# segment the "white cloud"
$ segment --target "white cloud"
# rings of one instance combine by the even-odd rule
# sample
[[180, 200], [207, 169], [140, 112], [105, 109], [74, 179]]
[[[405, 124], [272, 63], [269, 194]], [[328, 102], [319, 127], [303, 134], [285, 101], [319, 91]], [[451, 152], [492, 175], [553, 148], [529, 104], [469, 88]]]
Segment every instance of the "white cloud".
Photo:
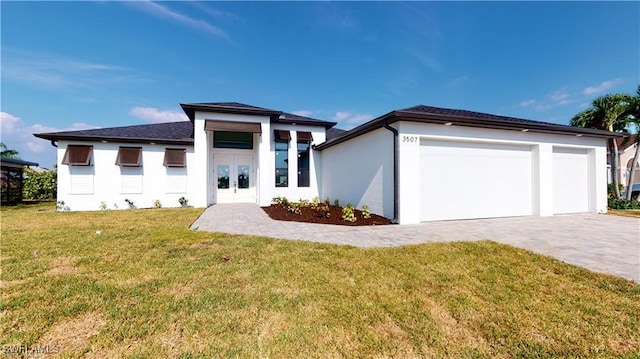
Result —
[[182, 111], [172, 110], [160, 110], [156, 108], [152, 107], [133, 107], [129, 113], [133, 116], [144, 120], [151, 123], [176, 122], [188, 120], [188, 118]]
[[332, 118], [332, 121], [338, 122], [338, 127], [344, 129], [350, 129], [367, 121], [373, 119], [373, 116], [369, 114], [356, 114], [346, 111], [337, 111]]
[[620, 79], [612, 79], [614, 80], [609, 80], [605, 81], [598, 85], [587, 87], [582, 91], [586, 95], [592, 95], [596, 94], [601, 93], [609, 89], [622, 82], [622, 80]]
[[551, 100], [555, 102], [560, 102], [568, 98], [570, 96], [569, 95], [566, 91], [564, 88], [560, 90], [553, 93], [550, 97]]
[[124, 4], [135, 7], [140, 10], [158, 17], [167, 19], [208, 33], [228, 40], [229, 38], [225, 31], [203, 20], [195, 19], [172, 10], [166, 6], [158, 4], [152, 1], [143, 1], [139, 2], [124, 2]]
[[1, 132], [5, 135], [14, 133], [19, 127], [22, 122], [20, 118], [9, 113], [5, 112], [0, 112], [0, 116]]
[[528, 107], [536, 104], [536, 100], [532, 99], [528, 99], [528, 100], [521, 101], [519, 105], [522, 107]]
[[300, 110], [298, 111], [293, 111], [292, 114], [300, 116], [307, 117], [311, 116], [313, 113], [313, 111], [305, 110]]

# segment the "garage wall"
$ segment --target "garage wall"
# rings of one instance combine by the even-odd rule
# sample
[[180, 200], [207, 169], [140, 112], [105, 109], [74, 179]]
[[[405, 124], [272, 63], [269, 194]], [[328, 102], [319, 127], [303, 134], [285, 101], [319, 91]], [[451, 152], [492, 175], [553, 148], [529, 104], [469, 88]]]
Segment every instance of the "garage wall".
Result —
[[381, 215], [393, 219], [393, 145], [394, 137], [391, 131], [384, 129], [379, 129], [323, 150], [322, 155], [322, 180], [320, 192], [321, 201], [328, 196], [332, 200], [339, 199], [342, 205], [350, 203], [359, 208], [366, 204], [372, 213]]
[[[556, 214], [556, 199], [554, 187], [559, 182], [554, 179], [554, 172], [560, 176], [554, 166], [554, 149], [559, 148], [576, 150], [582, 153], [587, 153], [587, 183], [588, 211], [594, 213], [605, 213], [607, 208], [606, 197], [606, 139], [581, 136], [548, 134], [518, 131], [496, 130], [451, 125], [429, 124], [410, 122], [398, 122], [400, 134], [400, 201], [399, 220], [401, 224], [416, 223], [425, 220], [422, 216], [422, 190], [423, 168], [421, 160], [421, 141], [435, 141], [475, 143], [479, 146], [519, 146], [530, 149], [531, 202], [531, 214], [545, 216]], [[504, 200], [497, 196], [480, 200], [487, 206], [487, 213], [497, 213], [493, 207], [504, 206]], [[464, 179], [455, 178], [456, 186], [472, 188], [474, 179], [471, 175], [458, 174]], [[445, 198], [453, 198], [448, 194], [439, 194], [440, 207], [445, 208]], [[471, 218], [464, 210], [460, 210], [458, 218]], [[524, 188], [508, 188], [509, 191], [526, 191], [527, 184]], [[559, 198], [559, 203], [565, 203], [573, 200]], [[579, 208], [566, 209], [572, 211], [583, 211]], [[524, 214], [513, 210], [514, 215]], [[525, 166], [517, 171], [525, 171]], [[465, 206], [464, 202], [458, 206]]]

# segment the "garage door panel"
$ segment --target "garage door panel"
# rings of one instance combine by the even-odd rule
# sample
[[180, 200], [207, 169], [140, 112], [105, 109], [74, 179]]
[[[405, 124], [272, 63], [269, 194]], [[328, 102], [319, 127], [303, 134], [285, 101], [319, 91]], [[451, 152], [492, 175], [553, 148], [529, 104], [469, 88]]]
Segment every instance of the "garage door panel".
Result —
[[520, 146], [496, 144], [485, 144], [444, 141], [423, 141], [421, 146], [421, 220], [441, 220], [531, 215], [533, 211], [532, 200], [532, 155], [530, 146]]
[[553, 152], [553, 182], [554, 214], [589, 212], [589, 166], [588, 153], [586, 150], [554, 147]]

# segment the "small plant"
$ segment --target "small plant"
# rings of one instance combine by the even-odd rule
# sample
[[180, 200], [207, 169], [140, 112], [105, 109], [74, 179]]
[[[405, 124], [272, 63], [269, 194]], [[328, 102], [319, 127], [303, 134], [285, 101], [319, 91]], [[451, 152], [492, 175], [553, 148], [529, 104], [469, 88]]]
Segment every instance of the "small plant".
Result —
[[346, 222], [350, 222], [352, 223], [356, 221], [357, 219], [355, 215], [353, 205], [349, 203], [342, 210], [342, 220]]
[[292, 202], [288, 204], [287, 209], [289, 212], [297, 214], [301, 214], [300, 205], [300, 203]]
[[327, 205], [330, 205], [331, 204], [330, 199], [328, 196], [324, 199], [324, 203]]
[[56, 205], [56, 209], [57, 211], [61, 211], [66, 210], [65, 202], [63, 201], [57, 201]]
[[330, 209], [328, 204], [324, 203], [320, 204], [315, 208], [315, 210], [319, 217], [324, 218], [329, 218], [330, 216]]
[[362, 216], [364, 219], [368, 219], [372, 216], [371, 215], [370, 211], [367, 205], [363, 205], [362, 210]]
[[340, 204], [339, 199], [335, 199], [333, 203], [335, 207], [340, 207]]
[[181, 206], [184, 207], [188, 206], [188, 199], [187, 199], [183, 196], [184, 197], [180, 197], [179, 200], [178, 200]]
[[290, 202], [288, 200], [286, 197], [276, 197], [272, 198], [272, 203], [275, 204], [281, 205], [285, 207], [288, 207]]
[[99, 206], [99, 210], [104, 211], [106, 211], [108, 209], [107, 205], [105, 201], [101, 201]]
[[302, 207], [308, 207], [309, 205], [309, 200], [303, 199], [301, 198], [298, 203]]
[[319, 203], [319, 197], [317, 196], [313, 198], [310, 205], [313, 210], [314, 208], [314, 210], [318, 207]]
[[157, 199], [153, 201], [153, 204], [154, 208], [162, 208], [162, 205], [160, 200]]
[[119, 208], [117, 204], [118, 203], [114, 203], [113, 206], [114, 209], [118, 209]]
[[123, 200], [127, 203], [130, 209], [134, 209], [136, 208], [135, 205], [134, 201], [127, 199]]
[[640, 202], [639, 202], [635, 200], [628, 200], [623, 198], [619, 199], [618, 199], [612, 197], [608, 198], [608, 207], [611, 209], [627, 210], [634, 209], [640, 209]]

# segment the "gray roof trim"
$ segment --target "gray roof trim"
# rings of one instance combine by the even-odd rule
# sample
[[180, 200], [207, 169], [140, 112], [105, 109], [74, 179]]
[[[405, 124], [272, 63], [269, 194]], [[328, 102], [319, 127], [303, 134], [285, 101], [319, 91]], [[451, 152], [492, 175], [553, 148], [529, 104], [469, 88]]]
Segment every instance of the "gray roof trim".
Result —
[[[451, 125], [479, 128], [521, 131], [526, 130], [530, 132], [608, 138], [619, 137], [623, 135], [602, 130], [576, 127], [515, 118], [467, 111], [443, 109], [423, 106], [416, 106], [408, 109], [392, 111], [357, 127], [321, 144], [314, 147], [318, 150], [322, 150], [382, 127], [386, 124], [390, 124], [400, 121], [439, 124], [451, 123]], [[429, 109], [444, 110], [441, 112], [449, 112], [452, 114], [444, 113], [438, 113], [413, 110], [421, 107]]]
[[271, 122], [273, 123], [292, 124], [301, 125], [322, 126], [327, 129], [332, 127], [336, 125], [336, 122], [325, 121], [307, 117], [293, 114], [289, 113], [283, 112], [275, 118], [272, 117]]
[[236, 114], [254, 115], [263, 116], [276, 116], [281, 114], [281, 111], [278, 111], [239, 103], [233, 102], [215, 102], [211, 103], [198, 103], [180, 104], [183, 110], [190, 120], [194, 121], [196, 111], [209, 112], [229, 113]]
[[34, 162], [26, 161], [19, 159], [10, 158], [4, 157], [0, 157], [0, 161], [2, 164], [7, 163], [16, 165], [27, 166], [31, 166], [35, 167], [39, 166], [39, 164]]

